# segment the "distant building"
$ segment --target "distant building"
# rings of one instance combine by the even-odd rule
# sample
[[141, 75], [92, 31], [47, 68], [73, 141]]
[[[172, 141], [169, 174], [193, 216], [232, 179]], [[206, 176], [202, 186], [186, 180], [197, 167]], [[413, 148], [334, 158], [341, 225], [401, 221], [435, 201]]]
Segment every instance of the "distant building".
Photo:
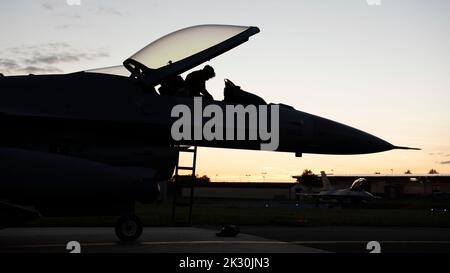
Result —
[[[388, 199], [393, 199], [409, 197], [436, 196], [444, 196], [448, 198], [450, 191], [450, 175], [352, 175], [329, 175], [328, 177], [331, 183], [337, 188], [347, 188], [358, 178], [365, 177], [367, 181], [364, 186], [365, 190]], [[296, 193], [300, 187], [300, 183], [296, 182], [289, 183], [283, 182], [267, 182], [263, 183], [259, 182], [236, 183], [230, 182], [225, 183], [215, 182], [201, 184], [195, 187], [195, 198], [249, 199], [272, 200], [295, 200]], [[183, 196], [189, 196], [190, 188], [183, 188]], [[314, 193], [320, 191], [320, 188], [313, 188]], [[302, 176], [293, 176], [297, 179]]]

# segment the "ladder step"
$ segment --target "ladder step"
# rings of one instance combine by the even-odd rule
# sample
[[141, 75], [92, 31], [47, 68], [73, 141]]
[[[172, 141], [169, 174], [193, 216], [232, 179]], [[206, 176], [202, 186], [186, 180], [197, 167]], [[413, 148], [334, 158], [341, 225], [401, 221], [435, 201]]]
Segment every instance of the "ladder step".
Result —
[[194, 170], [194, 168], [192, 167], [188, 167], [178, 166], [177, 169], [180, 170]]

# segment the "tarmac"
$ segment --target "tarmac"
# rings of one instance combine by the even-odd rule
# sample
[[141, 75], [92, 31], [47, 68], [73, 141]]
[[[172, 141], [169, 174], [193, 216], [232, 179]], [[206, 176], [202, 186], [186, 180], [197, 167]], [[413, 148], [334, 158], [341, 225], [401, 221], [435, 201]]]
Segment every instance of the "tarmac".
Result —
[[122, 243], [116, 237], [113, 228], [88, 228], [11, 228], [0, 230], [0, 253], [66, 253], [70, 251], [65, 248], [70, 241], [76, 241], [80, 244], [81, 252], [86, 253], [317, 253], [326, 252], [319, 249], [304, 246], [242, 233], [235, 237], [231, 238], [217, 237], [214, 230], [192, 227], [146, 227], [139, 241], [132, 243]]
[[241, 233], [236, 237], [231, 238], [217, 237], [218, 227], [206, 227], [146, 227], [140, 239], [134, 243], [124, 243], [119, 241], [115, 235], [113, 228], [97, 227], [61, 227], [41, 228], [37, 227], [29, 228], [9, 228], [0, 230], [0, 253], [65, 253], [70, 252], [66, 248], [69, 241], [78, 241], [83, 253], [325, 253], [329, 252], [344, 253], [368, 253], [367, 244], [371, 241], [376, 241], [380, 243], [381, 251], [385, 253], [450, 253], [450, 228], [402, 227], [305, 227], [283, 226], [246, 226], [240, 227]]
[[241, 231], [253, 235], [287, 242], [298, 245], [307, 246], [335, 253], [368, 253], [368, 243], [374, 241], [379, 242], [381, 249], [381, 253], [450, 253], [450, 228], [426, 227], [394, 227], [360, 226], [332, 226], [310, 227], [300, 227], [272, 226], [270, 227], [258, 226], [241, 227]]

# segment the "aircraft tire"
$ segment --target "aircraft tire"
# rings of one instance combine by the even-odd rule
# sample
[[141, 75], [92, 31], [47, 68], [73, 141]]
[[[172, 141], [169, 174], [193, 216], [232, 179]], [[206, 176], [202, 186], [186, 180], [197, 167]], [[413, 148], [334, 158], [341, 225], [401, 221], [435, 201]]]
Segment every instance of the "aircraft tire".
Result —
[[125, 241], [129, 242], [137, 240], [141, 235], [143, 231], [143, 225], [141, 221], [137, 216], [133, 215], [126, 215], [128, 216], [123, 216], [119, 218], [115, 226], [115, 231], [116, 235], [121, 241]]

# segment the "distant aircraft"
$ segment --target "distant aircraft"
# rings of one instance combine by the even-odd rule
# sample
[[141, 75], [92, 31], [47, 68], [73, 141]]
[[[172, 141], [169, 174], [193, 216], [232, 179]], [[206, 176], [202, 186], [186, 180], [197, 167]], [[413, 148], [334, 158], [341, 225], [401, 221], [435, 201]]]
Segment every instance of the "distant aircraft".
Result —
[[[123, 62], [123, 66], [66, 74], [48, 75], [0, 76], [0, 120], [1, 124], [0, 159], [0, 225], [7, 226], [36, 215], [52, 216], [121, 215], [116, 225], [116, 235], [123, 240], [135, 240], [142, 234], [142, 223], [134, 213], [135, 202], [150, 203], [156, 199], [160, 191], [159, 181], [166, 181], [171, 178], [178, 160], [179, 149], [173, 145], [186, 145], [225, 148], [260, 150], [261, 141], [245, 140], [187, 140], [175, 141], [171, 136], [171, 127], [175, 120], [170, 113], [176, 105], [184, 105], [194, 110], [195, 99], [191, 97], [160, 95], [155, 89], [159, 84], [180, 80], [180, 75], [242, 44], [259, 31], [257, 27], [218, 25], [201, 25], [180, 30], [167, 35], [150, 44]], [[365, 132], [334, 121], [299, 111], [290, 106], [279, 104], [279, 145], [277, 151], [295, 153], [297, 157], [307, 153], [320, 154], [360, 154], [381, 152], [393, 149], [410, 149], [405, 147], [398, 147]], [[227, 80], [226, 94], [231, 97], [230, 101], [215, 101], [204, 99], [204, 105], [214, 104], [223, 109], [230, 105], [240, 105], [235, 93], [244, 93], [246, 101], [241, 103], [265, 104], [263, 99], [245, 92]], [[22, 215], [13, 218], [20, 211]], [[274, 70], [279, 68], [267, 67]]]
[[381, 199], [381, 197], [375, 196], [369, 192], [365, 191], [363, 188], [364, 183], [367, 181], [365, 178], [359, 178], [355, 180], [349, 188], [341, 189], [335, 189], [334, 185], [331, 184], [325, 172], [321, 170], [321, 178], [323, 185], [323, 189], [318, 193], [310, 193], [312, 194], [304, 193], [299, 193], [299, 196], [309, 196], [314, 198], [317, 206], [321, 203], [327, 203], [332, 205], [337, 203], [342, 206], [349, 205], [356, 205], [364, 203], [375, 200]]

